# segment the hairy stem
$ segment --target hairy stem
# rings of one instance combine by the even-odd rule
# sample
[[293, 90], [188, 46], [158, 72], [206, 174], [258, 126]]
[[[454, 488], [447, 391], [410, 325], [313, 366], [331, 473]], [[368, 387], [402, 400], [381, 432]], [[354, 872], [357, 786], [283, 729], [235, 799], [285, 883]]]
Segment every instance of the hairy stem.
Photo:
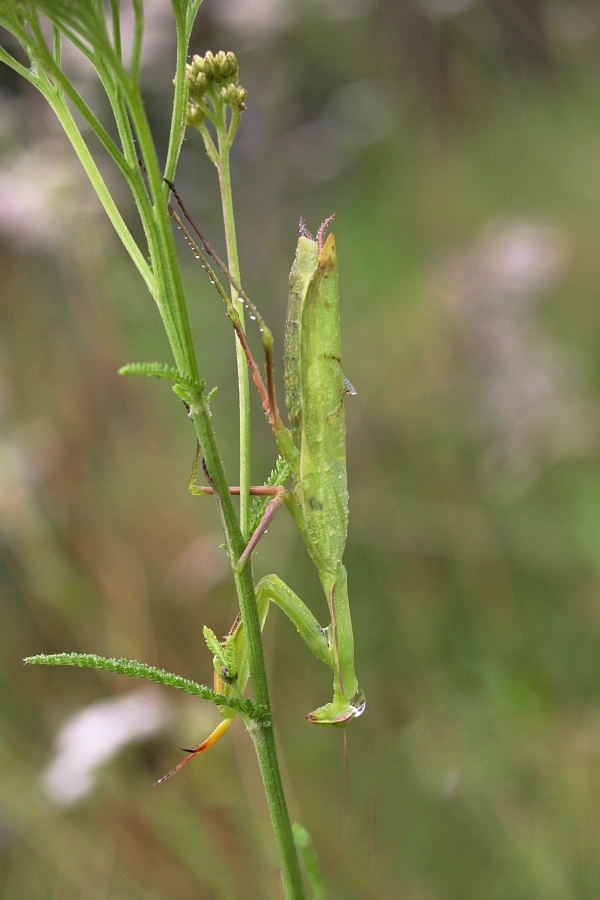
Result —
[[95, 163], [87, 145], [66, 103], [61, 95], [55, 94], [51, 95], [45, 94], [46, 98], [50, 103], [86, 172], [89, 179], [115, 230], [136, 267], [143, 278], [152, 296], [157, 300], [157, 287], [154, 275], [126, 225]]
[[[251, 481], [250, 464], [250, 394], [248, 370], [245, 353], [240, 341], [236, 337], [236, 353], [238, 375], [240, 438], [240, 524], [243, 536], [248, 541], [251, 514], [249, 489]], [[218, 169], [228, 260], [228, 268], [234, 279], [239, 283], [240, 273], [232, 194], [230, 164], [230, 141], [226, 126], [226, 107], [222, 106], [217, 122], [217, 129], [219, 149]], [[238, 314], [243, 329], [244, 327], [244, 306], [236, 290], [231, 286], [232, 302]]]
[[[248, 662], [254, 700], [268, 712], [269, 724], [251, 725], [250, 732], [255, 746], [282, 866], [282, 878], [288, 900], [305, 900], [305, 894], [286, 801], [281, 776], [273, 727], [271, 723], [271, 707], [258, 606], [250, 567], [246, 566], [235, 578], [242, 620], [247, 638]], [[235, 556], [239, 557], [244, 548], [244, 541], [235, 512], [223, 466], [218, 450], [205, 402], [202, 398], [192, 410], [193, 417], [205, 464], [220, 500], [219, 507], [222, 511], [223, 525]]]

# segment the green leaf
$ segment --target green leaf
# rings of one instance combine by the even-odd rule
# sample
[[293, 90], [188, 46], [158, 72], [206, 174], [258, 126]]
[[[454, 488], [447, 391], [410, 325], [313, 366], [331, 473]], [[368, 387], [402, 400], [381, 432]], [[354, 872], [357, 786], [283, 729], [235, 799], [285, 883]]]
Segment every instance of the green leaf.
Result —
[[[119, 369], [119, 374], [125, 376], [131, 376], [154, 377], [166, 379], [174, 382], [176, 387], [183, 388], [186, 395], [181, 399], [193, 399], [201, 394], [205, 385], [205, 381], [198, 381], [186, 375], [181, 373], [176, 369], [165, 364], [159, 363], [132, 363], [124, 366]], [[178, 396], [181, 396], [181, 391], [177, 391]]]
[[[291, 472], [291, 468], [288, 462], [282, 456], [278, 456], [275, 467], [266, 481], [266, 486], [283, 486], [287, 480]], [[252, 535], [260, 523], [264, 515], [266, 508], [271, 497], [255, 497], [252, 506], [249, 533]]]
[[107, 658], [91, 654], [67, 653], [49, 654], [41, 654], [23, 659], [25, 664], [36, 665], [71, 666], [100, 669], [130, 676], [143, 678], [179, 689], [212, 702], [216, 705], [251, 718], [261, 724], [265, 724], [265, 710], [250, 699], [243, 700], [219, 693], [205, 686], [177, 675], [134, 660]]
[[84, 40], [92, 50], [99, 52], [106, 58], [107, 62], [113, 62], [115, 57], [106, 26], [106, 20], [103, 5], [85, 0], [36, 0], [31, 6], [48, 19], [58, 28], [68, 36], [72, 34]]
[[227, 663], [227, 668], [229, 672], [229, 681], [237, 679], [238, 672], [237, 663], [237, 654], [235, 640], [235, 634], [229, 634], [225, 641], [224, 647]]
[[237, 664], [234, 635], [228, 635], [223, 642], [219, 641], [216, 635], [208, 626], [204, 626], [203, 632], [206, 643], [214, 658], [214, 666], [216, 671], [222, 680], [229, 684], [233, 683], [237, 678]]
[[311, 836], [305, 828], [298, 823], [294, 823], [292, 827], [294, 839], [295, 843], [300, 855], [304, 866], [314, 900], [324, 900], [325, 895], [325, 891], [318, 858]]
[[225, 665], [227, 661], [224, 653], [224, 649], [221, 643], [218, 639], [215, 634], [208, 626], [204, 626], [203, 631], [204, 638], [208, 648], [218, 662], [221, 666]]

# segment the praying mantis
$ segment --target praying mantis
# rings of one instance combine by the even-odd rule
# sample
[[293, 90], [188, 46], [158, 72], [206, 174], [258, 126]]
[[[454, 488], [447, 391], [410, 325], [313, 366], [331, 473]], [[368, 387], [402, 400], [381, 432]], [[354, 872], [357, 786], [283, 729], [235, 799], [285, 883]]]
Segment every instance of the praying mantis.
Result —
[[[316, 567], [327, 601], [332, 623], [323, 629], [309, 608], [277, 575], [264, 576], [255, 588], [262, 628], [272, 602], [288, 616], [313, 654], [333, 671], [333, 700], [306, 715], [311, 723], [342, 727], [363, 713], [366, 700], [355, 675], [353, 634], [349, 606], [346, 571], [342, 561], [349, 522], [346, 462], [346, 432], [344, 402], [346, 395], [357, 393], [342, 372], [337, 260], [334, 234], [324, 237], [333, 216], [324, 221], [314, 239], [301, 219], [301, 231], [289, 280], [289, 296], [285, 331], [284, 376], [289, 428], [281, 421], [275, 393], [271, 334], [254, 305], [221, 262], [190, 217], [173, 185], [168, 183], [184, 215], [199, 236], [206, 250], [245, 302], [260, 327], [266, 358], [267, 387], [251, 354], [239, 319], [204, 255], [172, 206], [169, 210], [227, 304], [227, 310], [241, 342], [275, 436], [281, 458], [268, 484], [250, 490], [259, 499], [255, 527], [244, 551], [232, 566], [239, 573], [248, 561], [280, 505], [286, 504]], [[204, 629], [205, 640], [214, 657], [216, 692], [243, 699], [249, 676], [244, 629], [239, 615], [223, 642], [209, 628]], [[165, 781], [192, 758], [215, 744], [231, 725], [235, 712], [222, 708], [223, 720], [201, 744], [188, 750], [189, 755], [157, 783]], [[198, 445], [189, 486], [193, 494], [214, 494], [214, 486], [198, 487], [195, 482], [201, 449]], [[292, 488], [284, 487], [291, 473]]]

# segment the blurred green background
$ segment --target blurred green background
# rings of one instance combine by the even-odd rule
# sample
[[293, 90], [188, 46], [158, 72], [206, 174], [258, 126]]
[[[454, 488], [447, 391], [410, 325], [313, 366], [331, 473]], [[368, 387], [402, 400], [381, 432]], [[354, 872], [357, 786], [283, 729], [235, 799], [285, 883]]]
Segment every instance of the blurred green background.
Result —
[[[191, 50], [235, 50], [250, 99], [233, 153], [234, 190], [244, 284], [282, 341], [287, 283], [301, 213], [312, 230], [335, 210], [340, 267], [344, 368], [359, 393], [347, 403], [351, 523], [346, 557], [355, 627], [357, 670], [368, 700], [365, 716], [349, 728], [349, 803], [340, 825], [342, 736], [308, 726], [303, 715], [329, 698], [331, 679], [276, 610], [267, 622], [266, 642], [279, 742], [292, 813], [313, 835], [331, 900], [586, 900], [600, 895], [600, 4], [586, 0], [204, 0]], [[24, 655], [67, 650], [136, 657], [206, 683], [212, 674], [201, 626], [225, 633], [236, 611], [213, 504], [186, 492], [195, 443], [184, 409], [162, 383], [120, 379], [115, 372], [126, 361], [170, 359], [157, 311], [116, 240], [43, 100], [5, 68], [0, 83], [0, 893], [5, 900], [228, 900], [283, 897], [268, 817], [250, 740], [239, 722], [217, 746], [159, 789], [151, 785], [218, 721], [209, 705], [103, 673], [22, 668]], [[237, 415], [232, 333], [217, 297], [183, 244], [181, 249], [202, 376], [220, 389], [211, 406], [230, 478], [236, 482]], [[146, 88], [158, 143], [164, 146], [174, 62], [168, 0], [147, 0]], [[276, 570], [325, 620], [323, 595], [301, 541], [283, 511], [256, 553], [257, 575]], [[187, 136], [177, 187], [216, 246], [223, 250], [216, 176], [196, 134]], [[253, 480], [262, 481], [276, 459], [272, 438], [256, 401]], [[103, 99], [76, 56], [69, 62], [81, 89], [100, 111]], [[116, 176], [98, 155], [133, 228], [136, 216]]]

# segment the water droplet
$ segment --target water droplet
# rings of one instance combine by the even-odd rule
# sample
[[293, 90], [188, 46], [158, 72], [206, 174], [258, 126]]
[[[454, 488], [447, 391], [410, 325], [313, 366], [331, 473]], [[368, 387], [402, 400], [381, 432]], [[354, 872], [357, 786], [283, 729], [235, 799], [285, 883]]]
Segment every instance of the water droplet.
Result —
[[254, 321], [256, 320], [256, 316], [252, 314], [250, 314], [250, 318], [253, 322]]

